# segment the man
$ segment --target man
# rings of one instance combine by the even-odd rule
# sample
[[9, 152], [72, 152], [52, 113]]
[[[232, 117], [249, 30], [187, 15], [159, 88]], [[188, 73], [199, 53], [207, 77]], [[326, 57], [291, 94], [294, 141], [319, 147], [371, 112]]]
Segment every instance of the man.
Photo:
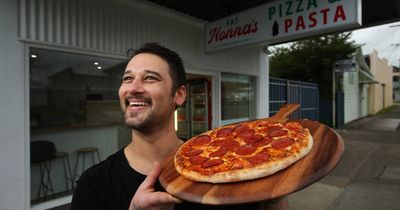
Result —
[[155, 43], [147, 43], [136, 51], [126, 67], [119, 92], [120, 103], [125, 119], [126, 125], [132, 129], [132, 139], [130, 144], [123, 149], [112, 155], [104, 161], [84, 172], [79, 180], [73, 197], [71, 206], [72, 210], [94, 209], [98, 210], [107, 209], [111, 210], [142, 209], [191, 209], [256, 209], [258, 204], [251, 204], [240, 206], [207, 206], [185, 202], [167, 193], [158, 182], [158, 177], [160, 173], [160, 162], [177, 147], [184, 142], [177, 137], [174, 127], [174, 110], [185, 102], [186, 94], [186, 78], [182, 60], [177, 53]]

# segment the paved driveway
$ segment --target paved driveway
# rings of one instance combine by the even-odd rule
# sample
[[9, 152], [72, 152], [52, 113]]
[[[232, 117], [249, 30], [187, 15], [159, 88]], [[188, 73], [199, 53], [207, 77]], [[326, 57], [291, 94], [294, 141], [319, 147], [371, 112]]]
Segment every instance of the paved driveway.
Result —
[[345, 146], [345, 151], [339, 164], [333, 172], [318, 182], [301, 191], [289, 195], [289, 210], [359, 210], [374, 209], [396, 210], [400, 209], [400, 108], [398, 108], [387, 114], [368, 117], [351, 124], [344, 130], [337, 130], [344, 140]]

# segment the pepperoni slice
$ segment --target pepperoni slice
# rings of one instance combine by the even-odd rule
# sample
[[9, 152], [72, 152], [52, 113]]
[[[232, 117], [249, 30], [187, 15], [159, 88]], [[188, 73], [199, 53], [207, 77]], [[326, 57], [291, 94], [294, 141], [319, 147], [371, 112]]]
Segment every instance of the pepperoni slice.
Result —
[[235, 153], [238, 155], [248, 155], [254, 153], [256, 151], [257, 147], [254, 147], [256, 146], [249, 144], [245, 144], [247, 145], [243, 145], [239, 147], [235, 150]]
[[223, 164], [225, 162], [221, 159], [212, 159], [208, 160], [204, 162], [201, 164], [202, 168], [206, 168], [215, 166]]
[[295, 144], [295, 140], [291, 138], [287, 137], [284, 137], [272, 142], [272, 147], [276, 149], [282, 149], [287, 147], [293, 144], [294, 142]]
[[205, 145], [209, 143], [210, 141], [211, 143], [211, 137], [207, 135], [201, 135], [196, 138], [192, 140], [192, 144], [197, 145]]
[[232, 140], [233, 141], [228, 141], [224, 144], [222, 146], [227, 149], [227, 150], [232, 151], [238, 147], [240, 146], [239, 142]]
[[209, 157], [219, 157], [224, 155], [229, 151], [224, 147], [220, 147], [219, 149], [209, 154]]
[[282, 130], [283, 128], [283, 127], [275, 125], [273, 126], [267, 127], [263, 129], [262, 128], [262, 132], [267, 133], [269, 133], [276, 130]]
[[267, 152], [263, 151], [261, 152], [260, 152], [253, 156], [248, 158], [247, 160], [254, 165], [262, 163], [269, 159], [270, 155]]
[[219, 137], [223, 137], [232, 136], [233, 132], [233, 129], [231, 128], [223, 128], [219, 130], [218, 129], [216, 136]]
[[253, 143], [254, 146], [259, 147], [267, 145], [272, 142], [272, 139], [270, 137], [266, 137], [262, 139]]
[[241, 133], [239, 132], [250, 129], [249, 126], [243, 123], [242, 123], [238, 125], [233, 128], [233, 131], [237, 133]]
[[248, 130], [244, 130], [237, 134], [238, 137], [246, 138], [250, 136], [254, 135], [255, 131], [251, 129], [246, 129]]
[[303, 130], [302, 129], [301, 125], [296, 122], [289, 122], [285, 124], [285, 127], [296, 132], [301, 131], [299, 130]]
[[264, 136], [258, 135], [260, 134], [256, 134], [245, 138], [244, 141], [249, 144], [254, 143], [264, 138], [262, 137]]
[[214, 140], [216, 141], [212, 141], [209, 145], [214, 146], [221, 146], [229, 141], [227, 140]]
[[184, 154], [185, 156], [189, 157], [201, 154], [203, 151], [204, 150], [191, 148], [187, 150]]
[[266, 127], [270, 125], [271, 125], [271, 123], [267, 121], [258, 120], [253, 124], [257, 127]]
[[272, 137], [278, 137], [286, 135], [288, 132], [287, 130], [274, 130], [270, 132], [269, 131], [269, 136]]
[[199, 155], [190, 157], [190, 159], [189, 159], [192, 164], [195, 165], [199, 165], [208, 160], [209, 158], [201, 156], [197, 156]]

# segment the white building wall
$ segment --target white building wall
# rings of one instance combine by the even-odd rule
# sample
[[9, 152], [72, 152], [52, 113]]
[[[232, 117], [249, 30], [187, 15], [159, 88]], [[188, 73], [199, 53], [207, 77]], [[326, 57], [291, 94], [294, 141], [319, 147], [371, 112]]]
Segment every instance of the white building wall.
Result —
[[360, 96], [359, 85], [358, 72], [347, 72], [343, 74], [343, 80], [344, 102], [344, 122], [347, 123], [360, 117]]
[[156, 41], [179, 52], [182, 57], [187, 68], [209, 70], [216, 70], [257, 74], [260, 68], [259, 57], [259, 48], [245, 48], [238, 50], [229, 50], [208, 55], [204, 55], [204, 41], [203, 22], [161, 9], [151, 5], [144, 4], [135, 0], [118, 0], [114, 1], [106, 0], [60, 0], [56, 1], [48, 0], [21, 0], [19, 11], [21, 15], [19, 33], [20, 38], [25, 41], [68, 46], [83, 49], [105, 52], [125, 56], [129, 48], [136, 48], [145, 42]]
[[360, 87], [363, 89], [360, 89], [361, 93], [360, 92], [361, 98], [360, 117], [363, 117], [368, 115], [368, 96], [369, 98], [368, 90], [368, 86], [370, 85], [365, 84]]
[[29, 167], [26, 149], [26, 141], [28, 130], [26, 119], [28, 107], [25, 105], [30, 103], [26, 95], [25, 73], [24, 58], [24, 47], [22, 43], [18, 42], [16, 38], [18, 34], [18, 1], [10, 0], [2, 0], [0, 3], [0, 44], [1, 42], [0, 52], [0, 141], [0, 209], [5, 210], [15, 210], [28, 209], [29, 201], [27, 190], [30, 187], [27, 185], [29, 177]]

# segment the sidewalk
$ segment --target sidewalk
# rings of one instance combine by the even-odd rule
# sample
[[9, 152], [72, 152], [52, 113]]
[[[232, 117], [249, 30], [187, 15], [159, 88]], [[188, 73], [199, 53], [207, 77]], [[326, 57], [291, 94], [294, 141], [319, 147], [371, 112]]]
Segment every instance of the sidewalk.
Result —
[[330, 174], [318, 182], [298, 192], [289, 195], [289, 210], [356, 210], [375, 209], [396, 210], [400, 208], [400, 108], [392, 110], [390, 113], [367, 117], [352, 123], [343, 130], [337, 130], [344, 140], [345, 150], [341, 160], [335, 170]]

